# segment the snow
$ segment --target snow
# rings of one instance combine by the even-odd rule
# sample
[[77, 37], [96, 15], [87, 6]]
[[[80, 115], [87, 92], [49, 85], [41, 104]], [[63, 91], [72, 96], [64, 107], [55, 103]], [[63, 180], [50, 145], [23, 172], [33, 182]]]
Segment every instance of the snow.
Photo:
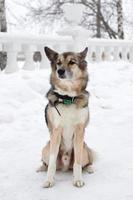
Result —
[[133, 182], [133, 99], [133, 65], [125, 62], [111, 63], [89, 63], [88, 67], [90, 75], [90, 80], [88, 87], [91, 95], [90, 100], [90, 115], [91, 117], [90, 124], [86, 130], [86, 134], [85, 138], [89, 146], [93, 148], [98, 153], [97, 158], [94, 164], [95, 173], [90, 175], [84, 172], [83, 176], [86, 184], [82, 189], [75, 188], [72, 184], [72, 172], [57, 172], [55, 186], [50, 189], [44, 189], [41, 187], [46, 178], [46, 173], [37, 173], [35, 172], [40, 163], [41, 155], [41, 150], [47, 141], [49, 137], [48, 131], [44, 119], [44, 109], [47, 102], [45, 95], [49, 88], [49, 79], [50, 69], [36, 70], [31, 72], [22, 70], [12, 74], [0, 74], [0, 83], [1, 87], [0, 92], [0, 181], [0, 200], [7, 200], [11, 199], [16, 200], [30, 199], [35, 200], [51, 200], [55, 199], [62, 200], [72, 199], [95, 200], [114, 200], [118, 199], [123, 200], [133, 200], [133, 192], [132, 188]]

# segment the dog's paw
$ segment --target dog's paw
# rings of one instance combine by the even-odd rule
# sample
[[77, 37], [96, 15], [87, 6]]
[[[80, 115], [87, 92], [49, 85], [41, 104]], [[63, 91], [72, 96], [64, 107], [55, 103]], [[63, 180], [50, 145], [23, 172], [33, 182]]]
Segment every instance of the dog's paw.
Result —
[[43, 184], [43, 188], [48, 188], [53, 187], [54, 183], [54, 181], [47, 181]]
[[75, 182], [74, 180], [74, 184], [73, 182], [74, 186], [79, 187], [83, 187], [85, 185], [84, 181], [80, 180], [76, 180]]
[[37, 174], [38, 172], [42, 172], [47, 171], [47, 166], [46, 165], [42, 165], [36, 170]]
[[85, 171], [89, 173], [90, 174], [94, 173], [94, 168], [93, 170], [92, 166], [87, 166], [85, 169]]

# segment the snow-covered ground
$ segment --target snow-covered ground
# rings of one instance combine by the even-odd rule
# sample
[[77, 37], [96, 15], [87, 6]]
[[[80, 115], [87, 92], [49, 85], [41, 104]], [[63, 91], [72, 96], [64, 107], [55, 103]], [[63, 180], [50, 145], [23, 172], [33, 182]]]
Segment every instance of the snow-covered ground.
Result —
[[41, 186], [46, 177], [46, 173], [36, 173], [36, 168], [40, 165], [41, 149], [45, 144], [49, 137], [48, 131], [45, 124], [44, 117], [44, 108], [47, 102], [45, 95], [49, 87], [49, 79], [50, 69], [45, 69], [40, 71], [38, 70], [32, 72], [26, 71], [22, 71], [11, 74], [0, 74], [0, 200], [56, 200], [66, 200], [70, 199], [75, 200], [79, 199], [86, 200], [133, 200], [133, 65], [126, 63], [102, 63], [100, 64], [89, 64], [90, 81], [88, 88], [91, 94], [90, 101], [90, 109], [91, 119], [90, 124], [86, 130], [86, 140], [90, 147], [94, 148], [98, 155], [96, 162], [94, 163], [95, 173], [90, 175], [86, 173], [83, 174], [86, 185], [81, 189], [75, 188], [72, 184], [72, 172], [57, 172], [55, 186], [50, 189], [43, 189]]

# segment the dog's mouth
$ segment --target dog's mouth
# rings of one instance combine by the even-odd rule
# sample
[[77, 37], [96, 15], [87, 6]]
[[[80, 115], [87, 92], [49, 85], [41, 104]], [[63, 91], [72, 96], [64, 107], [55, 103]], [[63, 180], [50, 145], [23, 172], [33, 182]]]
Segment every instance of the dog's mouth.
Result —
[[63, 69], [58, 69], [57, 71], [57, 75], [59, 79], [66, 79], [71, 80], [73, 76], [73, 73], [71, 71]]
[[66, 79], [66, 76], [64, 75], [59, 75], [59, 78], [62, 79]]

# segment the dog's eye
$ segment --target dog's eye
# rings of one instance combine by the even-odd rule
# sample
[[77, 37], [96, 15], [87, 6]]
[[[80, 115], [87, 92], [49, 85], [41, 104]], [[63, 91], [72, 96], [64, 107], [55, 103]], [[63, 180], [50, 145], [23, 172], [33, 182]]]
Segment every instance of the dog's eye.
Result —
[[74, 61], [70, 61], [69, 64], [72, 65], [76, 64], [76, 62]]
[[57, 65], [61, 65], [62, 64], [60, 60], [59, 62], [58, 60]]

